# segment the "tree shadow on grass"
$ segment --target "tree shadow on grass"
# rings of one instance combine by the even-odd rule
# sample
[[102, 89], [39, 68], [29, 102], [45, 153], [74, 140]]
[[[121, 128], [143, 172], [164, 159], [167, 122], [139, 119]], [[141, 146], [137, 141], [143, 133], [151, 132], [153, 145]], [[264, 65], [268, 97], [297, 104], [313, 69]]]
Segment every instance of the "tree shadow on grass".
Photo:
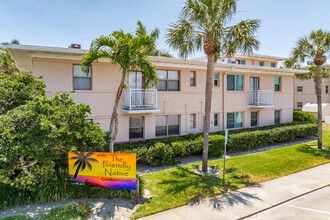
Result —
[[296, 149], [300, 152], [309, 154], [313, 156], [322, 157], [322, 156], [326, 158], [326, 159], [330, 159], [330, 150], [328, 149], [324, 149], [320, 150], [322, 149], [313, 148], [308, 145], [304, 145], [300, 146]]
[[[222, 175], [204, 175], [196, 173], [189, 168], [185, 167], [179, 167], [174, 170], [171, 173], [172, 178], [163, 180], [158, 183], [163, 185], [165, 189], [165, 194], [172, 194], [176, 196], [183, 192], [189, 192], [191, 202], [196, 203], [200, 203], [204, 197], [212, 197], [224, 193], [225, 191], [222, 184], [223, 182]], [[246, 186], [250, 186], [254, 184], [250, 179], [248, 175], [239, 174], [235, 174], [237, 168], [233, 167], [226, 169], [226, 175], [227, 173], [230, 180], [226, 180], [226, 188], [232, 190], [236, 190], [238, 184]], [[239, 201], [237, 195], [233, 196], [227, 197], [228, 203], [234, 203], [235, 200]], [[241, 197], [241, 201], [244, 201], [242, 194]], [[215, 204], [216, 208], [220, 206]], [[247, 197], [247, 195], [244, 196]]]
[[172, 177], [171, 179], [166, 179], [159, 182], [159, 184], [163, 185], [166, 190], [165, 191], [166, 194], [172, 194], [177, 195], [183, 192], [187, 192], [189, 190], [192, 194], [192, 200], [195, 201], [207, 196], [213, 196], [217, 194], [222, 191], [221, 187], [221, 180], [218, 176], [212, 175], [204, 175], [198, 174], [186, 167], [178, 167], [170, 173]]

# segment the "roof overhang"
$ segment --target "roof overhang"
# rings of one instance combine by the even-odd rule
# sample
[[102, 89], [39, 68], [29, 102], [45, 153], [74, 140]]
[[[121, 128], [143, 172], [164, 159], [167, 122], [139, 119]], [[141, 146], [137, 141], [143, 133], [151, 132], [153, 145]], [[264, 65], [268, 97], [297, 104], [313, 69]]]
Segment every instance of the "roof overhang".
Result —
[[[39, 46], [27, 45], [7, 45], [7, 47], [14, 60], [15, 60], [19, 68], [23, 72], [32, 72], [32, 62], [33, 58], [55, 59], [70, 60], [81, 60], [83, 55], [89, 50], [68, 48], [52, 47]], [[262, 74], [283, 75], [289, 75], [291, 76], [297, 73], [305, 73], [309, 71], [303, 70], [299, 70], [279, 68], [267, 67], [263, 67], [248, 65], [229, 64], [215, 63], [215, 71], [224, 72], [231, 71], [241, 73], [258, 73]], [[206, 70], [207, 65], [206, 61], [196, 60], [192, 60], [173, 58], [161, 57], [149, 56], [150, 60], [157, 66], [162, 67], [181, 68], [196, 69]], [[97, 62], [109, 62], [109, 59], [101, 59]]]

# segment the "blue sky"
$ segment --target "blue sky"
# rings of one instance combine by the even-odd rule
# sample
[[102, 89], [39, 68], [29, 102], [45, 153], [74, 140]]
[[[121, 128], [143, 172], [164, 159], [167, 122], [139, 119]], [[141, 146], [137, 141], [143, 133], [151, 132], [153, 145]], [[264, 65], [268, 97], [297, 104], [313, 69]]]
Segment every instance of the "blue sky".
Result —
[[[0, 18], [2, 22], [0, 32], [0, 42], [9, 41], [15, 38], [20, 40], [21, 44], [66, 47], [72, 43], [78, 43], [87, 49], [93, 39], [102, 35], [109, 35], [113, 30], [135, 31], [137, 20], [141, 20], [148, 29], [159, 28], [161, 32], [158, 42], [158, 48], [167, 50], [176, 55], [165, 43], [165, 34], [170, 23], [176, 21], [183, 4], [184, 0], [97, 0], [90, 1], [83, 0], [0, 0]], [[238, 5], [238, 12], [232, 22], [238, 22], [243, 19], [259, 19], [263, 22], [257, 34], [261, 44], [261, 49], [256, 53], [285, 57], [289, 56], [291, 49], [299, 38], [314, 29], [321, 28], [330, 30], [330, 0], [239, 0]], [[201, 53], [194, 56], [201, 56]]]

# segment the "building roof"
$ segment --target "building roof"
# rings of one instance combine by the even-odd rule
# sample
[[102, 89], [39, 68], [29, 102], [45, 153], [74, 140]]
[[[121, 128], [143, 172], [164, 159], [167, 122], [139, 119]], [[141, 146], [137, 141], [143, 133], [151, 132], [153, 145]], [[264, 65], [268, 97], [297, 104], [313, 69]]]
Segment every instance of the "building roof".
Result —
[[[282, 61], [286, 59], [286, 58], [281, 57], [273, 56], [258, 54], [252, 54], [248, 55], [242, 54], [235, 54], [235, 55], [231, 57], [222, 56], [218, 59], [231, 58], [242, 58], [257, 59], [273, 61]], [[207, 60], [207, 57], [205, 56], [200, 57], [192, 58], [192, 60]]]
[[[76, 60], [80, 61], [82, 57], [89, 50], [81, 49], [68, 48], [54, 47], [45, 46], [25, 45], [6, 45], [10, 53], [16, 62], [21, 71], [26, 72], [32, 72], [32, 59], [37, 58], [53, 59]], [[288, 75], [292, 75], [296, 73], [304, 73], [309, 71], [303, 70], [299, 70], [279, 68], [267, 67], [256, 66], [248, 65], [230, 64], [224, 63], [215, 63], [215, 71], [232, 71], [246, 73], [258, 73], [269, 74]], [[161, 57], [150, 56], [151, 61], [157, 66], [168, 67], [184, 68], [197, 69], [206, 69], [207, 60], [189, 59], [184, 59]], [[108, 62], [108, 59], [100, 59], [99, 62]]]

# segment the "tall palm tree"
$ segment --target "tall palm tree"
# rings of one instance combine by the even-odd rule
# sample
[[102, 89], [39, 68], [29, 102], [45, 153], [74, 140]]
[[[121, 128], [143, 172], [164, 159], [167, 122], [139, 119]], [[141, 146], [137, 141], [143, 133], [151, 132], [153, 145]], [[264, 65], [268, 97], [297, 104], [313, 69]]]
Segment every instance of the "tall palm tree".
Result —
[[167, 40], [168, 44], [179, 51], [179, 57], [186, 58], [192, 54], [203, 49], [207, 57], [207, 71], [205, 97], [205, 108], [203, 152], [203, 158], [202, 171], [207, 172], [208, 146], [208, 137], [210, 126], [210, 117], [212, 94], [214, 67], [215, 60], [221, 55], [228, 57], [232, 56], [236, 53], [249, 54], [253, 52], [253, 49], [258, 49], [259, 43], [255, 36], [255, 32], [260, 27], [260, 20], [248, 20], [242, 21], [235, 25], [228, 25], [232, 17], [236, 12], [236, 0], [186, 0], [177, 23], [172, 23], [167, 35]]
[[312, 31], [308, 36], [303, 37], [298, 40], [297, 45], [292, 51], [292, 59], [296, 62], [305, 62], [306, 58], [312, 58], [314, 63], [316, 66], [316, 78], [314, 79], [315, 83], [315, 90], [317, 98], [318, 110], [318, 148], [322, 150], [322, 85], [321, 87], [322, 79], [322, 66], [326, 60], [326, 56], [329, 55], [330, 49], [330, 32], [320, 29], [316, 31]]
[[76, 171], [74, 177], [74, 179], [76, 179], [78, 175], [79, 171], [83, 171], [87, 166], [91, 171], [92, 169], [92, 163], [99, 163], [99, 161], [93, 158], [89, 158], [94, 155], [94, 152], [90, 152], [85, 155], [84, 152], [73, 152], [76, 156], [70, 158], [70, 160], [76, 160], [73, 167], [76, 167], [77, 165]]
[[118, 88], [113, 109], [109, 128], [111, 140], [110, 141], [110, 152], [114, 152], [113, 144], [116, 139], [116, 136], [119, 128], [118, 117], [118, 106], [123, 90], [126, 86], [128, 70], [141, 70], [144, 74], [144, 88], [149, 88], [155, 86], [158, 82], [158, 75], [154, 65], [151, 62], [148, 57], [155, 49], [155, 38], [152, 36], [145, 33], [137, 34], [135, 35], [121, 31], [116, 31], [108, 36], [102, 36], [94, 40], [91, 44], [90, 49], [83, 57], [81, 63], [82, 70], [87, 73], [92, 63], [101, 58], [106, 58], [110, 59], [111, 63], [118, 64], [120, 65], [122, 74], [120, 84]]

